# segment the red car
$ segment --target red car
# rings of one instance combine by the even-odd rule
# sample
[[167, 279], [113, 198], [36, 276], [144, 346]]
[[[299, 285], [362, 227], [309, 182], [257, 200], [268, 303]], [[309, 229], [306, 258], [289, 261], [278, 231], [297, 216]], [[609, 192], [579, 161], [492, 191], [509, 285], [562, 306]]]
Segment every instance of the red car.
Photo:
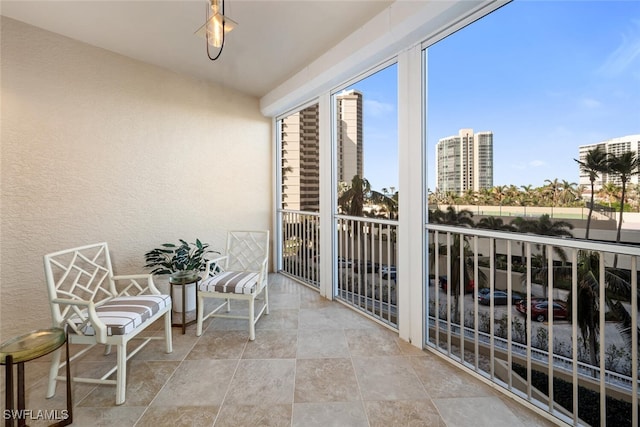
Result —
[[[544, 299], [534, 300], [531, 303], [531, 318], [540, 322], [546, 321], [548, 318], [549, 304], [548, 300]], [[568, 312], [566, 304], [562, 301], [553, 301], [553, 319], [568, 319]], [[526, 301], [522, 300], [516, 304], [516, 309], [520, 312], [526, 315]]]

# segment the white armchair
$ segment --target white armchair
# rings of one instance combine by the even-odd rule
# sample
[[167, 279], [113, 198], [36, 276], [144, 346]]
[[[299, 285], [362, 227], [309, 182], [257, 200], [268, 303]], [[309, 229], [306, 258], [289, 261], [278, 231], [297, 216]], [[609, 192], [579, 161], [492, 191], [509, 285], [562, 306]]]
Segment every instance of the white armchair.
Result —
[[[116, 384], [116, 404], [124, 404], [126, 385], [126, 362], [152, 339], [164, 339], [167, 353], [172, 353], [171, 318], [171, 296], [161, 294], [155, 286], [150, 274], [114, 276], [107, 244], [99, 243], [44, 255], [45, 274], [54, 326], [66, 329], [70, 344], [85, 344], [90, 346], [75, 355], [70, 360], [76, 359], [97, 344], [104, 344], [108, 355], [112, 344], [117, 346], [117, 365], [99, 379], [74, 377], [73, 381], [98, 384]], [[55, 395], [56, 381], [67, 379], [57, 374], [65, 364], [60, 362], [61, 348], [53, 354], [47, 397]], [[164, 315], [164, 337], [139, 337], [140, 332]], [[145, 340], [127, 356], [127, 343], [136, 338]], [[116, 380], [106, 379], [116, 370]]]
[[[255, 340], [255, 325], [263, 313], [269, 314], [268, 291], [267, 279], [268, 271], [269, 231], [229, 231], [227, 239], [227, 245], [225, 255], [207, 262], [205, 268], [206, 277], [198, 283], [197, 337], [202, 335], [203, 321], [211, 317], [219, 317], [245, 319], [249, 320], [249, 340]], [[221, 310], [226, 307], [226, 313], [230, 312], [230, 299], [247, 300], [249, 304], [249, 311], [247, 315], [241, 315], [219, 314]], [[204, 316], [204, 298], [215, 298], [225, 300]], [[256, 297], [264, 292], [264, 304], [256, 311], [255, 303]]]

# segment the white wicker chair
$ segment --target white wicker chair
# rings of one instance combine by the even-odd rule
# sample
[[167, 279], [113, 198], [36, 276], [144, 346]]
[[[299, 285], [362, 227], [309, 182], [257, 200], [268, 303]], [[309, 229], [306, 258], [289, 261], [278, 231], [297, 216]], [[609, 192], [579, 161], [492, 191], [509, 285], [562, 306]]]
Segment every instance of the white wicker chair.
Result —
[[[249, 340], [255, 340], [255, 325], [263, 313], [269, 314], [267, 277], [268, 271], [269, 231], [229, 231], [227, 239], [226, 255], [207, 262], [205, 267], [206, 277], [198, 283], [197, 337], [202, 334], [203, 321], [211, 317], [218, 317], [244, 319], [249, 320]], [[247, 316], [240, 315], [218, 314], [226, 306], [226, 312], [230, 311], [230, 299], [245, 300], [249, 301], [249, 312]], [[204, 298], [216, 298], [225, 300], [204, 316]], [[264, 303], [256, 313], [255, 304], [256, 297], [264, 291]]]
[[[114, 276], [107, 244], [99, 243], [44, 255], [45, 273], [54, 327], [66, 328], [70, 344], [85, 344], [90, 346], [73, 356], [71, 360], [78, 358], [97, 344], [106, 344], [106, 355], [110, 352], [111, 345], [117, 345], [117, 365], [99, 379], [74, 377], [72, 381], [99, 384], [116, 384], [116, 405], [124, 403], [126, 387], [126, 362], [152, 339], [165, 339], [167, 353], [172, 353], [171, 316], [171, 300], [169, 295], [163, 295], [155, 288], [151, 274]], [[61, 349], [54, 353], [50, 371], [47, 397], [54, 397], [57, 381], [66, 378], [57, 374], [66, 363], [60, 363]], [[139, 337], [140, 332], [164, 315], [164, 337]], [[127, 355], [127, 343], [133, 338], [144, 339], [142, 343]], [[106, 379], [116, 370], [116, 379]]]

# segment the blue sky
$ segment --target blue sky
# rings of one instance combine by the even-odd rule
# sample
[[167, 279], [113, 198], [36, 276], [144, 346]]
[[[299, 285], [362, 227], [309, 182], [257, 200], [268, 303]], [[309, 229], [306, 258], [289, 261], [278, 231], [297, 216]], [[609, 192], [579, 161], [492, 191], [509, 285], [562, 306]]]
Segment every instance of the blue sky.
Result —
[[[545, 178], [578, 182], [578, 168], [574, 160], [578, 155], [578, 146], [620, 136], [640, 133], [640, 1], [521, 1], [517, 0], [428, 48], [428, 132], [427, 136], [428, 180], [431, 190], [435, 187], [434, 153], [437, 140], [457, 133], [460, 128], [472, 128], [476, 131], [494, 131], [494, 185], [544, 185]], [[392, 66], [352, 86], [364, 92], [364, 117], [365, 175], [375, 188], [398, 186], [397, 145], [397, 112], [396, 67]]]

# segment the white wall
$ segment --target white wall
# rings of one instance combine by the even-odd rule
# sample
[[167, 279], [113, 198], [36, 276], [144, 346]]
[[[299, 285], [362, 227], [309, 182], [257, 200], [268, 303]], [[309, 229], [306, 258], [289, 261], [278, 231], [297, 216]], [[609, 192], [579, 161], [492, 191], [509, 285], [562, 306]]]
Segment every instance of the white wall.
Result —
[[197, 81], [3, 17], [1, 23], [1, 113], [0, 180], [0, 339], [51, 324], [44, 280], [42, 256], [52, 251], [107, 240], [117, 274], [143, 272], [144, 252], [168, 241], [200, 239], [221, 250], [227, 229], [270, 228], [272, 217], [272, 177], [271, 122], [260, 114], [258, 100], [218, 86]]

